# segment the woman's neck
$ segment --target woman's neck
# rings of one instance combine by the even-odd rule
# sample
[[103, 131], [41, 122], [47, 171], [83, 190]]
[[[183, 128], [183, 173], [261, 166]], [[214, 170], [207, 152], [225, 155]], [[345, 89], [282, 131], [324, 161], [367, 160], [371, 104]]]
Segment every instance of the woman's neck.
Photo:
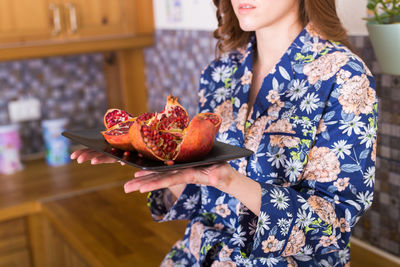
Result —
[[287, 50], [292, 43], [301, 31], [304, 28], [298, 19], [292, 19], [288, 18], [288, 20], [276, 23], [270, 26], [262, 28], [256, 31], [257, 47], [257, 51], [255, 63], [258, 70], [266, 75], [270, 70], [277, 62]]

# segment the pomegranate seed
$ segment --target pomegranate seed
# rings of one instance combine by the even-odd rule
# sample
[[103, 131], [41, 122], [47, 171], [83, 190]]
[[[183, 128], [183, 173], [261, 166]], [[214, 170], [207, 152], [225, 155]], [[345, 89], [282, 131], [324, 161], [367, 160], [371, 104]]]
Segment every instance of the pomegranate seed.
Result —
[[174, 165], [174, 161], [172, 160], [169, 160], [165, 161], [165, 164], [169, 166], [170, 166]]

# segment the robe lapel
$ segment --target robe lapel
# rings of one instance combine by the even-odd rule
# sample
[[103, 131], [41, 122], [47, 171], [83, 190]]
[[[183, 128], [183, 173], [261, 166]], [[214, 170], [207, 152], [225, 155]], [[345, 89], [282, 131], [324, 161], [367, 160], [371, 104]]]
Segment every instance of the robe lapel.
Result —
[[285, 53], [283, 57], [280, 60], [275, 66], [271, 73], [266, 76], [259, 91], [254, 104], [252, 114], [249, 123], [252, 124], [259, 118], [264, 115], [270, 116], [272, 119], [276, 119], [278, 115], [275, 110], [283, 107], [284, 103], [280, 101], [280, 96], [284, 95], [289, 86], [290, 82], [294, 79], [294, 72], [291, 66], [291, 57], [290, 53]]
[[247, 104], [249, 100], [249, 92], [252, 80], [253, 64], [253, 60], [256, 41], [255, 35], [252, 36], [242, 59], [240, 60], [236, 70], [233, 74], [232, 93], [232, 97], [234, 118], [237, 124], [240, 125], [237, 137], [239, 141], [244, 141], [246, 131], [261, 118], [262, 122], [268, 123], [273, 120], [278, 119], [279, 115], [279, 111], [283, 108], [286, 103], [280, 100], [289, 88], [295, 77], [294, 65], [296, 64], [296, 55], [301, 52], [303, 45], [301, 39], [307, 34], [307, 30], [303, 28], [303, 31], [298, 35], [273, 69], [265, 78], [259, 91], [252, 109], [249, 114], [249, 118], [246, 118], [247, 110]]
[[265, 77], [261, 87], [256, 98], [251, 115], [251, 117], [247, 123], [248, 126], [252, 125], [256, 120], [265, 115], [270, 117], [270, 119], [277, 119], [279, 115], [277, 111], [284, 107], [285, 103], [279, 100], [286, 92], [295, 78], [295, 73], [294, 66], [296, 63], [296, 54], [300, 52], [302, 47], [301, 38], [308, 32], [304, 29], [296, 38], [269, 74]]
[[233, 74], [232, 81], [234, 81], [232, 84], [232, 91], [231, 100], [233, 104], [233, 109], [234, 119], [238, 127], [238, 131], [235, 132], [236, 137], [239, 141], [239, 142], [243, 147], [244, 139], [244, 130], [246, 123], [247, 105], [248, 107], [249, 93], [252, 79], [253, 61], [255, 38], [255, 34], [251, 38], [246, 50], [243, 55], [239, 62], [236, 70]]

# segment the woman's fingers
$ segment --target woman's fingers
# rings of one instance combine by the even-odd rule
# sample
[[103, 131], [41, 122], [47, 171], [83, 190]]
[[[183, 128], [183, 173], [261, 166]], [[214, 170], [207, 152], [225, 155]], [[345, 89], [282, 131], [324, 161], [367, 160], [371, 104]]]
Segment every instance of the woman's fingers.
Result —
[[[125, 186], [133, 186], [133, 185], [137, 186], [142, 184], [147, 183], [153, 180], [160, 179], [165, 179], [165, 177], [168, 177], [174, 173], [177, 173], [175, 172], [170, 172], [166, 173], [147, 171], [138, 171], [140, 172], [135, 173], [135, 178], [125, 183]], [[136, 175], [138, 173], [139, 173], [139, 176]]]
[[77, 159], [80, 155], [89, 151], [93, 151], [87, 148], [86, 149], [82, 149], [74, 151], [71, 155], [70, 158], [73, 160]]
[[144, 171], [140, 171], [135, 174], [135, 178], [125, 184], [124, 187], [125, 192], [127, 193], [140, 190], [142, 192], [148, 192], [142, 190], [142, 187], [150, 184], [152, 189], [148, 191], [154, 190], [168, 187], [173, 185], [185, 183], [184, 177], [181, 173], [177, 171], [167, 172], [158, 172]]
[[144, 170], [140, 170], [134, 173], [134, 175], [135, 179], [136, 177], [140, 177], [155, 173], [157, 172]]
[[117, 162], [117, 160], [113, 158], [109, 157], [105, 155], [101, 154], [100, 156], [97, 156], [91, 159], [91, 164], [95, 165], [99, 164], [108, 163], [113, 163]]
[[[84, 149], [83, 149], [75, 151], [71, 154], [70, 158], [73, 160], [77, 160], [78, 163], [82, 163], [86, 161], [91, 161], [91, 164], [95, 165], [99, 164], [108, 163], [113, 163], [117, 162], [117, 160], [113, 158], [107, 156], [101, 153], [88, 148]], [[125, 165], [125, 163], [121, 162], [120, 161], [121, 165]]]
[[140, 170], [134, 173], [134, 177], [137, 178], [148, 175], [153, 174], [159, 174], [168, 175], [178, 172], [178, 170], [166, 171], [162, 172], [152, 171], [144, 170]]
[[77, 158], [77, 162], [80, 163], [82, 163], [86, 161], [92, 160], [94, 158], [102, 156], [103, 155], [99, 152], [91, 150], [85, 152], [80, 154]]
[[208, 185], [208, 177], [199, 170], [197, 169], [186, 169], [182, 170], [170, 172], [156, 173], [152, 173], [138, 177], [126, 183], [124, 187], [126, 193], [127, 193], [139, 190], [141, 192], [147, 192], [159, 189], [164, 188], [170, 187], [175, 185], [192, 183]]
[[140, 178], [136, 178], [132, 180], [131, 180], [124, 184], [124, 189], [125, 193], [129, 193], [131, 192], [138, 191], [142, 185], [150, 182], [157, 179], [161, 179], [160, 178], [152, 175], [148, 176], [144, 176]]
[[192, 183], [195, 184], [218, 186], [224, 178], [228, 174], [225, 170], [226, 164], [219, 164], [201, 168], [191, 168], [166, 172], [156, 172], [141, 170], [135, 173], [135, 178], [125, 183], [124, 188], [125, 192], [129, 193], [134, 191], [147, 192], [163, 188], [167, 188], [175, 185]]

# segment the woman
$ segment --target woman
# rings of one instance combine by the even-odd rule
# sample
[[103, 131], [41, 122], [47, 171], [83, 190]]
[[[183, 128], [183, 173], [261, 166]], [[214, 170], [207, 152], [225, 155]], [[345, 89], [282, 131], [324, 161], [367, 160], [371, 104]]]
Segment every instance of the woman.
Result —
[[[219, 56], [203, 71], [200, 82], [200, 112], [212, 111], [220, 114], [224, 118], [217, 140], [254, 150], [253, 156], [206, 168], [191, 169], [162, 173], [137, 172], [134, 179], [125, 184], [125, 192], [150, 192], [148, 199], [153, 218], [159, 221], [190, 219], [184, 238], [175, 245], [163, 261], [164, 266], [346, 266], [350, 261], [349, 241], [352, 228], [372, 202], [374, 180], [377, 119], [377, 107], [373, 77], [363, 62], [347, 48], [347, 37], [337, 16], [334, 0], [213, 0], [218, 9], [219, 28], [215, 31]], [[93, 152], [78, 151], [71, 156], [80, 162], [91, 159], [93, 163], [111, 161]]]

